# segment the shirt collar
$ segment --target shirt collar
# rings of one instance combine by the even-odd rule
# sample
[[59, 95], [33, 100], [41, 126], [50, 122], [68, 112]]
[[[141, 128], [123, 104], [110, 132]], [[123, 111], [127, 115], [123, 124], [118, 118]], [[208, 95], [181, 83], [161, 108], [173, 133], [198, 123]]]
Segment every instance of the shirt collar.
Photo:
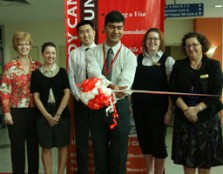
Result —
[[107, 54], [108, 49], [111, 48], [112, 48], [114, 55], [115, 55], [121, 46], [121, 42], [119, 42], [119, 43], [112, 47], [110, 47], [105, 43], [104, 42], [105, 47], [105, 51]]
[[87, 45], [83, 45], [81, 46], [83, 50], [86, 50], [86, 48], [92, 48], [96, 46], [95, 42], [93, 42], [90, 46], [90, 47], [85, 46]]
[[45, 72], [52, 72], [56, 71], [57, 67], [56, 63], [54, 63], [52, 67], [49, 69], [48, 69], [43, 66], [41, 67], [44, 73]]
[[[163, 54], [163, 51], [159, 50], [161, 51], [158, 51], [154, 57], [160, 58]], [[144, 52], [143, 55], [144, 57], [151, 58], [153, 56], [151, 56], [146, 52]]]

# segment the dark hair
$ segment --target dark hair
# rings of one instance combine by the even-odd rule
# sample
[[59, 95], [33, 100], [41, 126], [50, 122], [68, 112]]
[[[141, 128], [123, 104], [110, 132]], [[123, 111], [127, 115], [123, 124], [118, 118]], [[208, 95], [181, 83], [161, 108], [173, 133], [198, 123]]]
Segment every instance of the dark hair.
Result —
[[46, 47], [51, 46], [55, 48], [56, 50], [56, 45], [54, 43], [50, 42], [46, 42], [42, 44], [44, 45], [41, 46], [41, 52], [43, 53], [46, 48]]
[[190, 32], [188, 33], [183, 36], [181, 45], [184, 53], [186, 54], [185, 45], [186, 47], [186, 40], [190, 38], [197, 38], [198, 42], [201, 44], [202, 48], [202, 53], [206, 53], [209, 49], [211, 44], [210, 43], [208, 39], [201, 33], [197, 32]]
[[159, 51], [160, 50], [162, 50], [164, 53], [165, 49], [165, 46], [163, 32], [162, 32], [157, 28], [152, 28], [148, 29], [143, 38], [143, 44], [142, 42], [143, 50], [144, 51], [148, 50], [147, 49], [146, 44], [147, 36], [150, 32], [154, 32], [158, 33], [160, 41]]
[[123, 22], [124, 25], [124, 16], [118, 11], [113, 10], [113, 11], [110, 12], [106, 15], [104, 25], [106, 26], [110, 21], [111, 23], [118, 22]]
[[79, 28], [84, 25], [90, 25], [93, 30], [95, 30], [95, 26], [94, 25], [91, 21], [87, 20], [83, 20], [79, 22], [76, 27], [76, 31], [79, 32]]

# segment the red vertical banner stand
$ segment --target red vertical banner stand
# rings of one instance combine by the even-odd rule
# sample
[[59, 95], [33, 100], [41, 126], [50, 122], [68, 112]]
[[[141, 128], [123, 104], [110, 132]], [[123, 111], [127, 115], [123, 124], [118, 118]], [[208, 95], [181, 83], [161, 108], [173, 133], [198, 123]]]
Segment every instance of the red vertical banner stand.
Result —
[[[95, 24], [97, 33], [96, 42], [99, 44], [105, 41], [105, 36], [103, 32], [104, 18], [107, 13], [112, 10], [118, 10], [124, 15], [125, 19], [124, 31], [124, 35], [122, 39], [122, 43], [130, 49], [136, 54], [142, 53], [142, 40], [145, 33], [150, 27], [156, 27], [163, 31], [164, 29], [164, 10], [165, 0], [137, 0], [139, 1], [127, 0], [123, 1], [119, 0], [105, 0], [101, 1], [97, 0], [64, 0], [65, 17], [66, 39], [66, 62], [68, 62], [70, 52], [78, 46], [81, 46], [77, 36], [76, 27], [77, 23], [81, 20], [91, 20]], [[146, 174], [146, 169], [144, 159], [138, 144], [137, 137], [136, 135], [130, 135], [129, 140], [129, 148], [127, 166], [127, 174]], [[73, 111], [75, 107], [73, 103], [73, 98], [72, 96], [69, 103], [69, 107], [71, 112], [71, 132], [68, 158], [67, 167], [67, 174], [73, 174], [77, 171], [75, 139], [74, 118], [75, 116]], [[92, 144], [89, 138], [89, 174], [94, 174]]]

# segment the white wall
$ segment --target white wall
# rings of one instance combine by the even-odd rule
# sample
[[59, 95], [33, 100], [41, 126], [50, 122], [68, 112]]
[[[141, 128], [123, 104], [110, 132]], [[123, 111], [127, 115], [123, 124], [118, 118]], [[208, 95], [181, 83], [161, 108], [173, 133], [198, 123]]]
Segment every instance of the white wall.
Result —
[[164, 31], [165, 45], [170, 46], [175, 45], [173, 46], [179, 45], [181, 44], [181, 40], [184, 34], [186, 34], [188, 32], [193, 31], [193, 19], [166, 19], [164, 22]]
[[[56, 44], [58, 52], [58, 56], [60, 55], [59, 50], [60, 46], [65, 46], [65, 28], [63, 20], [61, 23], [39, 23], [31, 24], [11, 25], [13, 24], [3, 26], [4, 28], [3, 43], [4, 41], [4, 61], [5, 63], [12, 59], [12, 37], [15, 32], [20, 31], [26, 31], [30, 33], [32, 35], [33, 39], [33, 45], [36, 49], [37, 46], [39, 49], [39, 54], [37, 58], [37, 59], [42, 60], [41, 57], [41, 46], [44, 42], [49, 41], [53, 42]], [[60, 59], [65, 59], [65, 54], [64, 57], [57, 57]]]

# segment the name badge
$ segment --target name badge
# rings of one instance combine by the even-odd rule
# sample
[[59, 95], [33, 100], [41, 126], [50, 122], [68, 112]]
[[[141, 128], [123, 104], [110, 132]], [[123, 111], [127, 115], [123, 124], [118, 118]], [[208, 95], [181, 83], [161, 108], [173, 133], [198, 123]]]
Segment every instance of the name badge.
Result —
[[204, 75], [200, 75], [201, 80], [202, 79], [209, 78], [209, 75], [207, 74], [202, 74]]

